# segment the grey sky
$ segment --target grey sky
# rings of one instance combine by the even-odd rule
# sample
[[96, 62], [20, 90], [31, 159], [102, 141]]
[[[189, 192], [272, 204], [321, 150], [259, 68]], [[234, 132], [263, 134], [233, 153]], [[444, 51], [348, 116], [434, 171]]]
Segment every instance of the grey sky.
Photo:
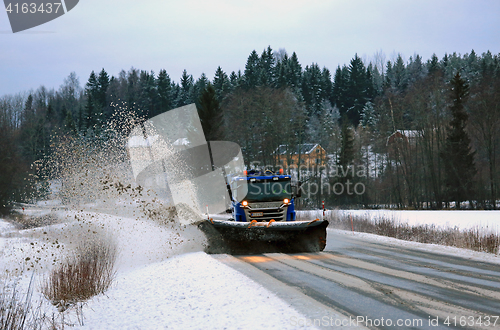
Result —
[[227, 72], [243, 70], [248, 56], [253, 49], [260, 53], [269, 45], [275, 50], [285, 48], [289, 54], [296, 52], [303, 67], [314, 62], [327, 67], [333, 72], [338, 65], [347, 64], [355, 53], [369, 61], [376, 51], [383, 51], [388, 61], [397, 53], [402, 53], [406, 59], [418, 52], [426, 61], [435, 52], [440, 59], [445, 53], [468, 53], [473, 49], [479, 54], [489, 50], [494, 54], [500, 53], [500, 0], [423, 0], [415, 1], [389, 0], [383, 1], [329, 0], [223, 0], [133, 1], [129, 0], [113, 1], [81, 0], [74, 9], [58, 19], [26, 31], [12, 34], [5, 9], [0, 9], [0, 95], [35, 89], [42, 84], [49, 88], [58, 88], [71, 71], [76, 71], [83, 87], [92, 69], [99, 72], [103, 67], [111, 75], [117, 75], [121, 69], [128, 71], [131, 67], [156, 72], [165, 68], [172, 79], [178, 81], [184, 68], [197, 79], [203, 71], [211, 80], [218, 65]]

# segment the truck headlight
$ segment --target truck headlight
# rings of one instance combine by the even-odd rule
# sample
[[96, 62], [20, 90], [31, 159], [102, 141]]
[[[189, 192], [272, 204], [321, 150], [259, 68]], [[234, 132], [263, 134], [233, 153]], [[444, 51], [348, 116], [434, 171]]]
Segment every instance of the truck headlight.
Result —
[[288, 205], [290, 201], [288, 200], [290, 199], [285, 198], [283, 201], [284, 204]]
[[242, 201], [241, 205], [242, 203], [242, 206], [247, 207], [248, 206], [248, 202], [246, 201]]

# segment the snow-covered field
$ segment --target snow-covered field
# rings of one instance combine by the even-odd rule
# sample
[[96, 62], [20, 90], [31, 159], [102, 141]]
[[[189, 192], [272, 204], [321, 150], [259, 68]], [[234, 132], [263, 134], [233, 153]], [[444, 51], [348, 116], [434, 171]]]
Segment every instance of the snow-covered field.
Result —
[[[348, 215], [366, 217], [373, 219], [382, 218], [394, 220], [401, 223], [407, 223], [411, 225], [434, 225], [442, 228], [457, 227], [461, 230], [475, 228], [496, 233], [500, 233], [500, 211], [460, 210], [405, 210], [392, 210], [383, 209], [379, 210], [327, 210], [327, 218], [331, 216], [331, 212], [337, 212], [342, 215]], [[317, 217], [321, 217], [321, 212], [317, 211], [313, 216]]]

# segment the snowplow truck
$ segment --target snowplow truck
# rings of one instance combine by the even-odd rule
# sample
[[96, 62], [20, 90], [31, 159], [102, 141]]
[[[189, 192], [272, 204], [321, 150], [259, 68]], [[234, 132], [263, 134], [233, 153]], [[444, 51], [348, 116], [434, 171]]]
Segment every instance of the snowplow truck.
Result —
[[300, 195], [300, 183], [293, 187], [291, 177], [280, 172], [263, 171], [248, 171], [242, 176], [227, 177], [229, 194], [232, 198], [230, 210], [231, 216], [228, 220], [218, 220], [211, 218], [201, 223], [200, 227], [207, 235], [207, 253], [216, 253], [247, 254], [278, 252], [283, 253], [315, 252], [322, 251], [326, 245], [326, 229], [329, 223], [325, 220], [315, 219], [304, 221], [296, 220], [295, 202]]

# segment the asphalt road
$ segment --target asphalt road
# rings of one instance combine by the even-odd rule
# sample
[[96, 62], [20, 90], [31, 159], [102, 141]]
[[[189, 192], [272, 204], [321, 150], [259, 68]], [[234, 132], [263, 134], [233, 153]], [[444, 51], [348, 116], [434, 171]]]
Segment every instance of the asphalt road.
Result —
[[477, 261], [372, 241], [329, 231], [325, 251], [320, 253], [300, 254], [270, 254], [243, 256], [213, 255], [217, 258], [265, 286], [304, 314], [304, 318], [283, 321], [293, 325], [331, 329], [337, 328], [404, 329], [500, 329], [500, 265]]

